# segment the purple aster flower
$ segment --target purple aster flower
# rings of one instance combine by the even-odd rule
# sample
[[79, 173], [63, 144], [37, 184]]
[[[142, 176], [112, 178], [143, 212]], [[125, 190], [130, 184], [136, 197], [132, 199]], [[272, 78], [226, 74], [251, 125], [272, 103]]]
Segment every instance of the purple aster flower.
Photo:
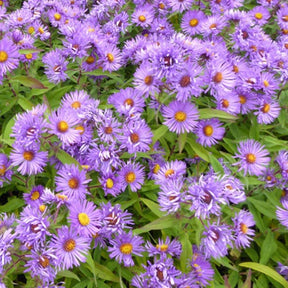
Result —
[[47, 165], [48, 159], [48, 152], [46, 151], [39, 151], [39, 147], [37, 144], [26, 147], [26, 148], [21, 145], [21, 146], [18, 144], [13, 146], [13, 149], [10, 156], [11, 160], [11, 165], [14, 166], [19, 166], [17, 170], [20, 174], [24, 175], [28, 174], [29, 175], [37, 174], [42, 172], [44, 167]]
[[282, 204], [284, 208], [277, 207], [276, 214], [277, 217], [280, 223], [287, 228], [288, 228], [288, 201], [281, 201]]
[[56, 188], [55, 192], [59, 192], [61, 191], [63, 195], [65, 195], [69, 198], [71, 198], [77, 200], [81, 199], [84, 200], [86, 196], [86, 194], [90, 194], [87, 190], [87, 184], [91, 181], [90, 179], [86, 179], [86, 172], [82, 169], [81, 172], [77, 166], [73, 164], [71, 165], [65, 164], [58, 172], [58, 176], [55, 177]]
[[226, 200], [224, 199], [222, 191], [223, 191], [223, 184], [218, 176], [216, 175], [201, 175], [199, 181], [191, 184], [189, 186], [186, 198], [187, 200], [191, 200], [192, 204], [190, 208], [192, 211], [195, 210], [195, 216], [199, 218], [203, 218], [204, 219], [208, 217], [212, 214], [217, 215], [221, 215], [221, 209], [220, 204], [225, 204]]
[[195, 105], [189, 102], [172, 101], [169, 105], [170, 106], [165, 106], [163, 109], [164, 125], [168, 126], [169, 130], [178, 134], [184, 133], [187, 132], [192, 132], [196, 126], [199, 116], [198, 111]]
[[[12, 260], [10, 248], [14, 247], [13, 246], [13, 243], [16, 235], [11, 232], [14, 231], [10, 228], [2, 233], [0, 233], [0, 273], [3, 275], [2, 273], [4, 272], [4, 265], [8, 264], [6, 263], [11, 263]], [[4, 288], [6, 287], [5, 285]]]
[[37, 251], [33, 250], [31, 250], [31, 254], [27, 255], [29, 259], [24, 266], [27, 269], [23, 271], [25, 272], [23, 273], [30, 272], [32, 277], [34, 278], [38, 277], [42, 280], [43, 284], [49, 284], [50, 282], [54, 282], [54, 280], [56, 276], [56, 271], [55, 266], [57, 262], [57, 257], [55, 253], [54, 249], [50, 248], [48, 249], [41, 249]]
[[23, 196], [24, 199], [27, 205], [30, 205], [34, 207], [39, 207], [42, 203], [41, 197], [43, 193], [44, 189], [45, 188], [41, 185], [37, 185], [39, 186], [35, 186], [31, 189], [30, 193], [25, 193]]
[[276, 271], [280, 274], [288, 281], [288, 266], [283, 265], [282, 263], [278, 262], [278, 267], [276, 267]]
[[100, 139], [104, 142], [108, 143], [110, 142], [114, 142], [116, 138], [117, 138], [121, 131], [120, 125], [121, 126], [122, 125], [117, 119], [112, 116], [112, 111], [110, 110], [106, 110], [104, 113], [103, 118], [97, 130], [98, 135]]
[[190, 277], [196, 281], [202, 285], [200, 286], [207, 287], [208, 284], [209, 285], [208, 281], [213, 281], [214, 271], [210, 263], [198, 249], [194, 244], [193, 246], [193, 253], [192, 260], [190, 263], [192, 270], [189, 274]]
[[[208, 36], [212, 34], [212, 35], [216, 35], [220, 33], [225, 26], [227, 25], [225, 17], [220, 15], [220, 18], [219, 15], [210, 15], [212, 16], [208, 16], [205, 20], [201, 22], [201, 24], [200, 28], [203, 35], [207, 37]], [[222, 62], [222, 64], [224, 63], [226, 62]]]
[[269, 153], [260, 143], [252, 139], [249, 139], [245, 141], [242, 141], [239, 143], [238, 152], [234, 158], [239, 158], [239, 161], [232, 165], [238, 165], [240, 166], [239, 171], [244, 170], [244, 175], [247, 175], [246, 174], [259, 176], [263, 174], [265, 172], [270, 161], [270, 157], [268, 157]]
[[135, 108], [134, 112], [140, 112], [140, 114], [143, 110], [145, 105], [145, 101], [140, 92], [130, 87], [126, 87], [128, 88], [122, 89], [117, 93], [111, 95], [108, 99], [108, 103], [114, 105], [114, 106], [119, 114], [125, 115], [127, 116], [132, 108]]
[[241, 247], [245, 248], [249, 247], [252, 240], [251, 236], [254, 236], [255, 232], [254, 230], [249, 227], [256, 225], [253, 216], [249, 211], [241, 210], [240, 211], [240, 212], [236, 214], [234, 218], [232, 219], [234, 224], [235, 238], [235, 244], [238, 249], [242, 248]]
[[187, 11], [184, 15], [182, 19], [181, 26], [182, 30], [186, 33], [192, 36], [201, 32], [201, 24], [206, 18], [205, 14], [201, 11]]
[[173, 257], [179, 257], [182, 252], [182, 246], [180, 242], [176, 240], [175, 239], [171, 241], [168, 236], [167, 238], [166, 236], [166, 240], [159, 239], [155, 247], [152, 243], [151, 244], [148, 240], [145, 246], [146, 249], [149, 254], [149, 256], [162, 255], [170, 255]]
[[46, 204], [57, 204], [57, 208], [58, 208], [62, 205], [67, 205], [67, 206], [71, 203], [71, 199], [68, 199], [68, 197], [62, 193], [58, 193], [56, 194], [49, 189], [50, 188], [45, 188], [41, 197], [41, 200]]
[[209, 147], [218, 143], [218, 141], [222, 140], [224, 136], [225, 132], [225, 128], [220, 126], [222, 123], [217, 119], [215, 118], [211, 118], [213, 119], [201, 120], [199, 121], [195, 130], [195, 133], [198, 137], [197, 142], [204, 146], [209, 146]]
[[6, 154], [0, 153], [0, 187], [2, 187], [3, 183], [4, 182], [11, 181], [11, 179], [13, 172], [14, 171], [10, 170], [11, 161], [8, 158]]
[[223, 185], [223, 191], [222, 193], [225, 199], [226, 198], [228, 203], [228, 201], [229, 201], [234, 204], [237, 204], [245, 201], [246, 199], [246, 197], [243, 185], [240, 180], [235, 177], [234, 176], [225, 174], [221, 180], [221, 181]]
[[270, 14], [267, 8], [261, 7], [262, 6], [257, 6], [255, 7], [249, 11], [248, 15], [253, 22], [261, 26], [267, 23], [269, 18], [270, 18]]
[[0, 234], [5, 233], [3, 232], [7, 230], [14, 225], [15, 221], [15, 216], [16, 215], [12, 214], [9, 216], [5, 213], [0, 213]]
[[255, 115], [257, 115], [257, 122], [261, 124], [269, 124], [271, 123], [279, 116], [281, 108], [276, 100], [268, 99], [267, 100], [261, 99], [260, 101], [259, 99], [259, 103], [257, 106], [257, 111], [254, 112]]
[[184, 198], [182, 193], [181, 192], [183, 185], [183, 180], [175, 178], [177, 179], [173, 180], [175, 179], [169, 179], [162, 183], [161, 182], [160, 191], [158, 195], [158, 201], [160, 208], [161, 211], [167, 211], [168, 215], [174, 213], [180, 209], [180, 206], [183, 201]]
[[282, 150], [281, 150], [277, 156], [275, 160], [279, 166], [281, 170], [282, 177], [286, 179], [287, 177], [288, 179], [288, 151]]
[[134, 78], [133, 83], [135, 87], [135, 89], [142, 93], [146, 95], [150, 95], [154, 96], [156, 94], [154, 93], [159, 93], [159, 88], [160, 82], [155, 76], [155, 68], [150, 65], [145, 64], [141, 64], [134, 74]]
[[76, 231], [66, 226], [62, 226], [57, 232], [58, 236], [54, 235], [51, 241], [50, 247], [55, 249], [55, 254], [58, 259], [56, 264], [58, 269], [63, 270], [72, 268], [74, 266], [80, 266], [80, 262], [86, 262], [86, 256], [90, 247], [90, 239], [82, 236], [78, 236]]
[[114, 46], [102, 46], [104, 47], [100, 47], [100, 54], [99, 63], [101, 63], [101, 66], [104, 71], [106, 70], [110, 72], [118, 70], [122, 65], [123, 64], [123, 60], [121, 52], [118, 47]]
[[117, 233], [118, 234], [123, 232], [123, 229], [131, 229], [134, 224], [131, 213], [122, 210], [120, 204], [117, 204], [113, 206], [109, 201], [107, 204], [102, 203], [100, 209], [102, 214], [101, 218], [101, 222], [103, 226], [102, 230], [103, 231], [101, 232], [106, 234], [106, 236]]
[[180, 0], [182, 1], [176, 0], [168, 0], [168, 6], [172, 8], [172, 12], [182, 12], [191, 8], [194, 1], [192, 0]]
[[91, 202], [84, 200], [82, 201], [76, 202], [72, 202], [72, 203], [69, 207], [70, 214], [69, 215], [69, 219], [71, 224], [71, 228], [75, 229], [79, 235], [83, 235], [89, 237], [91, 237], [98, 232], [100, 225], [100, 217], [101, 215], [100, 210], [97, 210], [95, 205]]
[[13, 42], [6, 37], [4, 37], [4, 38], [0, 40], [0, 76], [2, 77], [8, 73], [6, 72], [10, 72], [15, 69], [16, 69], [19, 63], [19, 56], [17, 47], [13, 43]]
[[65, 81], [68, 77], [66, 73], [65, 72], [67, 69], [68, 62], [64, 57], [61, 50], [57, 49], [55, 51], [51, 51], [47, 53], [43, 56], [42, 60], [45, 66], [45, 73], [47, 76], [48, 80], [52, 82], [57, 84], [61, 81]]
[[130, 162], [123, 166], [120, 172], [119, 178], [121, 182], [122, 186], [122, 190], [124, 191], [128, 185], [133, 193], [140, 189], [144, 182], [144, 167], [137, 163]]
[[216, 108], [220, 110], [221, 110], [233, 115], [236, 115], [241, 112], [240, 111], [241, 104], [240, 103], [239, 98], [234, 96], [229, 93], [222, 95], [217, 95], [216, 98], [216, 104], [217, 104]]
[[153, 8], [151, 5], [147, 4], [134, 9], [136, 10], [133, 12], [131, 21], [137, 25], [138, 25], [144, 28], [148, 28], [152, 23], [154, 19], [154, 13]]
[[[63, 44], [66, 49], [64, 49], [63, 54], [67, 55], [68, 57], [72, 57], [73, 61], [77, 58], [76, 57], [82, 58], [89, 55], [87, 51], [90, 47], [90, 43], [88, 38], [79, 31], [75, 31], [77, 32], [71, 36], [66, 38], [66, 41], [63, 41]], [[79, 30], [81, 29], [76, 29]]]
[[150, 149], [149, 145], [152, 143], [152, 139], [153, 135], [150, 128], [146, 123], [144, 119], [142, 119], [138, 121], [131, 121], [126, 125], [124, 127], [122, 131], [123, 131], [123, 135], [120, 135], [118, 138], [121, 143], [120, 149], [124, 149], [126, 148], [128, 149], [128, 153], [145, 152], [149, 150]]
[[155, 176], [155, 182], [160, 185], [170, 179], [181, 179], [184, 175], [186, 172], [186, 166], [185, 162], [177, 160], [176, 160], [165, 163], [166, 164], [159, 168], [161, 169], [159, 169], [157, 174]]
[[47, 124], [47, 126], [50, 130], [50, 132], [48, 133], [54, 134], [62, 141], [63, 145], [66, 145], [73, 144], [79, 140], [80, 140], [80, 135], [79, 131], [72, 127], [79, 123], [78, 116], [66, 109], [59, 109], [51, 113], [49, 118], [50, 124]]
[[276, 20], [281, 29], [286, 30], [288, 30], [288, 6], [286, 5], [282, 7], [277, 11], [277, 16]]
[[239, 99], [240, 105], [240, 111], [242, 114], [246, 114], [252, 110], [254, 110], [256, 106], [257, 102], [257, 95], [254, 93], [246, 89], [238, 88], [238, 86], [235, 90], [235, 92]]
[[226, 256], [228, 253], [228, 246], [232, 247], [232, 243], [233, 237], [232, 232], [228, 226], [228, 225], [224, 224], [220, 225], [219, 223], [213, 223], [213, 224], [205, 227], [205, 231], [203, 232], [204, 238], [202, 238], [200, 246], [200, 251], [204, 253], [206, 258], [214, 257], [215, 259]]
[[115, 197], [116, 196], [121, 193], [122, 187], [121, 183], [120, 183], [119, 179], [116, 175], [111, 172], [112, 173], [103, 174], [99, 179], [100, 184], [101, 184], [104, 191], [106, 197], [109, 193], [110, 194]]
[[35, 249], [40, 248], [38, 247], [43, 247], [46, 240], [46, 236], [50, 236], [52, 234], [48, 230], [50, 223], [47, 216], [46, 216], [37, 208], [28, 206], [23, 209], [20, 215], [20, 219], [16, 221], [19, 223], [15, 230], [18, 238], [26, 247], [31, 247]]
[[132, 255], [142, 256], [142, 252], [144, 252], [144, 248], [142, 245], [144, 241], [143, 241], [142, 237], [138, 236], [134, 236], [132, 235], [132, 231], [127, 232], [129, 233], [122, 232], [124, 233], [119, 234], [112, 240], [110, 240], [110, 245], [113, 247], [108, 247], [108, 252], [111, 254], [109, 255], [111, 259], [115, 258], [117, 262], [121, 264], [123, 261], [123, 263], [125, 267], [130, 266], [134, 266], [134, 262], [132, 258]]

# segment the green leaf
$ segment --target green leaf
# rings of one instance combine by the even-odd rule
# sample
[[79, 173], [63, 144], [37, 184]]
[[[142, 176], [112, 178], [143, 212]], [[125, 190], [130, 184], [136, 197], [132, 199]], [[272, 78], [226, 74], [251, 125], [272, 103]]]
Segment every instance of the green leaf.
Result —
[[187, 137], [186, 142], [187, 140], [187, 144], [189, 144], [191, 148], [192, 148], [195, 153], [196, 154], [204, 160], [208, 162], [210, 162], [209, 152], [201, 145], [198, 143], [193, 139], [189, 137]]
[[65, 270], [61, 271], [57, 273], [57, 277], [62, 277], [71, 278], [76, 280], [80, 282], [80, 280], [78, 276], [74, 273], [68, 270]]
[[224, 111], [210, 108], [202, 108], [204, 109], [199, 109], [200, 119], [206, 119], [215, 118], [215, 117], [220, 119], [221, 120], [235, 120], [239, 117], [237, 117], [228, 113]]
[[74, 164], [80, 168], [81, 169], [82, 169], [81, 164], [74, 158], [66, 152], [63, 150], [59, 148], [59, 149], [56, 154], [56, 157], [64, 164]]
[[140, 228], [133, 230], [134, 234], [139, 234], [147, 232], [153, 230], [159, 230], [174, 227], [179, 225], [179, 219], [177, 219], [173, 216], [171, 215], [167, 215], [169, 216], [164, 216], [151, 222], [148, 224]]
[[221, 172], [219, 173], [224, 174], [224, 170], [221, 164], [216, 157], [212, 154], [209, 155], [209, 156], [211, 164], [215, 172]]
[[13, 212], [19, 208], [23, 207], [25, 203], [23, 200], [24, 199], [16, 198], [11, 198], [13, 199], [9, 198], [11, 199], [4, 205], [0, 206], [0, 212], [10, 212], [14, 211]]
[[107, 71], [103, 71], [102, 69], [98, 69], [93, 71], [88, 72], [84, 72], [82, 73], [83, 75], [98, 76], [106, 76], [110, 78], [115, 80], [121, 84], [125, 83], [124, 82], [124, 80], [120, 78], [120, 75], [115, 73], [116, 72], [111, 72], [111, 73]]
[[182, 152], [186, 143], [187, 135], [186, 131], [185, 133], [181, 133], [178, 137], [179, 153], [183, 153]]
[[285, 288], [288, 288], [288, 283], [285, 279], [284, 277], [283, 277], [273, 269], [265, 265], [253, 262], [245, 262], [240, 264], [239, 265], [239, 266], [253, 269], [254, 270], [258, 271], [270, 277], [279, 283]]
[[161, 210], [160, 212], [160, 208], [158, 204], [148, 199], [144, 198], [140, 198], [140, 202], [141, 201], [157, 216], [160, 217], [164, 216], [164, 214]]
[[158, 139], [165, 135], [168, 131], [168, 127], [165, 125], [161, 125], [157, 130], [153, 131], [153, 135], [154, 135], [152, 139], [152, 145], [150, 146], [153, 146]]
[[33, 107], [34, 106], [32, 102], [31, 102], [23, 96], [21, 95], [19, 95], [18, 98], [18, 104], [25, 110], [31, 110]]
[[192, 249], [192, 245], [189, 239], [189, 234], [187, 233], [182, 234], [182, 237], [179, 238], [182, 245], [182, 252], [180, 256], [180, 262], [181, 270], [184, 272], [188, 272], [188, 267], [187, 263], [192, 259], [192, 253], [193, 255]]
[[22, 49], [18, 50], [19, 54], [25, 54], [38, 53], [43, 51], [43, 49], [39, 49], [35, 48], [33, 49]]
[[275, 241], [274, 235], [271, 231], [270, 229], [269, 229], [264, 241], [262, 245], [261, 246], [260, 259], [260, 263], [263, 264], [267, 264], [271, 257], [276, 251], [277, 249], [277, 245]]
[[0, 95], [0, 116], [1, 116], [8, 112], [12, 110], [13, 106], [17, 103], [17, 98], [8, 94], [10, 95]]
[[107, 267], [100, 264], [94, 261], [90, 253], [88, 253], [87, 258], [88, 269], [93, 273], [93, 275], [98, 277], [102, 279], [114, 282], [120, 282], [119, 277], [118, 277], [110, 270]]
[[24, 86], [36, 89], [47, 89], [47, 87], [43, 85], [40, 81], [32, 77], [28, 76], [19, 75], [19, 76], [14, 77], [10, 80], [13, 81], [19, 82]]
[[254, 199], [254, 198], [249, 197], [247, 200], [253, 204], [257, 210], [263, 214], [264, 215], [272, 219], [277, 219], [275, 210], [276, 212], [275, 206], [271, 204], [264, 201]]

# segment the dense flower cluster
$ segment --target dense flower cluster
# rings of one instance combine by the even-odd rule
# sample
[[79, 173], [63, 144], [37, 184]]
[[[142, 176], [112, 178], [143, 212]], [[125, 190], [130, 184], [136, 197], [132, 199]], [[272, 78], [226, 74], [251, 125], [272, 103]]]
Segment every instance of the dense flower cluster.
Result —
[[[288, 176], [288, 152], [281, 150], [273, 163], [268, 150], [259, 140], [241, 138], [237, 143], [238, 152], [231, 156], [233, 163], [229, 169], [225, 159], [213, 159], [206, 149], [225, 142], [226, 126], [224, 119], [234, 120], [251, 115], [259, 125], [270, 124], [280, 115], [279, 91], [288, 79], [288, 5], [280, 2], [259, 0], [252, 10], [238, 9], [244, 4], [243, 0], [218, 1], [168, 0], [140, 1], [111, 0], [107, 1], [74, 1], [26, 0], [20, 9], [8, 13], [8, 1], [0, 1], [0, 83], [14, 91], [10, 81], [14, 72], [23, 68], [27, 73], [26, 78], [38, 85], [28, 71], [44, 66], [38, 71], [52, 88], [67, 82], [72, 87], [52, 109], [48, 100], [16, 115], [10, 136], [14, 139], [10, 154], [0, 153], [0, 186], [5, 186], [14, 177], [23, 184], [25, 206], [18, 216], [4, 213], [0, 215], [0, 272], [0, 287], [9, 264], [24, 261], [24, 269], [44, 287], [53, 287], [58, 272], [78, 266], [85, 262], [90, 249], [96, 248], [105, 251], [107, 257], [126, 267], [134, 266], [140, 258], [146, 256], [139, 273], [130, 278], [133, 287], [206, 287], [213, 278], [214, 272], [210, 261], [228, 255], [230, 250], [249, 247], [255, 232], [253, 214], [243, 207], [233, 210], [233, 206], [247, 201], [244, 186], [237, 175], [256, 176], [265, 183], [265, 188], [280, 187], [285, 192], [280, 201], [284, 208], [276, 208], [279, 222], [288, 228], [287, 180]], [[185, 252], [179, 239], [172, 233], [162, 239], [144, 238], [134, 225], [140, 217], [117, 203], [117, 199], [134, 201], [137, 212], [143, 215], [142, 206], [142, 188], [148, 183], [158, 190], [151, 197], [161, 208], [155, 214], [197, 221], [202, 231], [183, 272], [178, 265], [179, 259]], [[156, 133], [167, 132], [174, 143], [176, 138], [185, 142], [187, 136], [202, 155], [183, 155], [180, 142], [178, 156], [172, 156], [175, 145], [167, 156], [166, 141], [158, 141]], [[103, 102], [95, 91], [102, 80], [109, 84], [109, 76], [116, 78], [116, 85]], [[279, 27], [272, 39], [266, 32], [265, 26], [269, 21], [275, 21]], [[133, 79], [121, 84], [115, 72], [126, 69]], [[11, 255], [20, 245], [21, 255]], [[43, 178], [52, 176], [48, 183], [43, 183]], [[179, 16], [178, 26], [171, 19]], [[162, 132], [154, 129], [161, 122]], [[81, 83], [84, 74], [88, 83]], [[205, 108], [212, 113], [207, 117]], [[99, 94], [107, 92], [99, 88]]]

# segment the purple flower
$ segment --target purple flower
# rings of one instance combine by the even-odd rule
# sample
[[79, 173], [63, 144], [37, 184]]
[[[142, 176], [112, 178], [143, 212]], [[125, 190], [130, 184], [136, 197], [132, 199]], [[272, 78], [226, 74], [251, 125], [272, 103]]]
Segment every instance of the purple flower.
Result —
[[206, 18], [205, 14], [201, 11], [187, 11], [184, 15], [182, 19], [181, 26], [184, 32], [192, 36], [201, 32], [201, 22]]
[[228, 246], [232, 246], [232, 239], [233, 241], [232, 231], [229, 229], [228, 225], [224, 224], [220, 225], [219, 223], [213, 223], [213, 224], [206, 227], [205, 226], [205, 231], [203, 232], [204, 238], [202, 238], [200, 247], [200, 251], [204, 253], [206, 258], [215, 257], [213, 258], [218, 258], [226, 256], [228, 253]]
[[108, 248], [109, 255], [111, 259], [115, 258], [117, 262], [121, 264], [123, 262], [124, 266], [134, 266], [134, 262], [132, 258], [132, 255], [142, 256], [142, 252], [144, 251], [144, 247], [142, 245], [144, 241], [143, 240], [140, 236], [134, 236], [132, 235], [132, 231], [131, 231], [127, 233], [124, 232], [120, 234], [119, 234], [112, 240], [110, 240], [110, 245], [113, 246]]
[[21, 147], [18, 143], [18, 145], [14, 145], [14, 151], [13, 149], [10, 156], [11, 160], [11, 165], [14, 166], [19, 166], [17, 170], [17, 171], [23, 175], [27, 175], [25, 174], [32, 175], [37, 174], [42, 172], [44, 167], [47, 165], [48, 157], [48, 152], [46, 151], [39, 151], [39, 147], [36, 143], [36, 145], [32, 145], [26, 148], [21, 145]]
[[271, 123], [279, 116], [281, 108], [276, 100], [267, 100], [261, 99], [260, 101], [259, 99], [258, 110], [253, 114], [257, 115], [257, 122], [261, 124], [269, 124]]
[[122, 149], [127, 147], [129, 153], [134, 154], [132, 153], [139, 152], [145, 152], [149, 150], [150, 149], [149, 145], [152, 143], [152, 139], [153, 135], [150, 128], [146, 123], [144, 119], [142, 119], [138, 121], [131, 121], [126, 125], [124, 126], [123, 131], [123, 135], [120, 135], [118, 138], [122, 144], [119, 149], [123, 148]]
[[173, 12], [182, 12], [186, 10], [190, 9], [193, 3], [193, 0], [184, 0], [178, 1], [180, 0], [168, 0], [168, 3], [170, 7], [171, 7]]
[[244, 170], [244, 175], [247, 175], [246, 174], [259, 176], [263, 174], [266, 170], [266, 166], [268, 165], [270, 161], [270, 157], [268, 157], [269, 153], [260, 143], [252, 139], [248, 139], [250, 140], [242, 141], [239, 143], [238, 152], [234, 158], [239, 158], [239, 161], [233, 164], [234, 165], [240, 165], [239, 171]]
[[277, 207], [276, 214], [278, 219], [280, 223], [288, 229], [288, 201], [281, 201], [282, 204], [284, 208]]
[[2, 77], [13, 70], [18, 67], [19, 61], [19, 56], [17, 47], [13, 43], [13, 42], [6, 37], [4, 37], [4, 38], [0, 40], [0, 76]]
[[134, 13], [132, 15], [132, 22], [144, 28], [150, 27], [148, 26], [152, 24], [154, 17], [154, 13], [153, 8], [151, 5], [147, 4], [135, 9]]
[[8, 158], [6, 154], [0, 153], [0, 187], [2, 187], [3, 183], [3, 182], [10, 181], [11, 181], [11, 179], [13, 172], [10, 168], [11, 162]]
[[225, 174], [221, 180], [221, 181], [223, 185], [223, 197], [227, 199], [227, 203], [229, 201], [234, 204], [237, 204], [245, 201], [246, 199], [246, 197], [243, 185], [240, 180], [231, 175], [229, 175]]
[[249, 227], [256, 225], [253, 216], [250, 212], [244, 210], [240, 210], [240, 212], [236, 214], [234, 218], [232, 219], [234, 224], [235, 238], [235, 244], [238, 249], [242, 248], [240, 247], [246, 248], [250, 246], [250, 243], [252, 239], [251, 236], [254, 236], [255, 232], [254, 230]]
[[58, 192], [62, 191], [64, 196], [65, 194], [68, 198], [72, 198], [74, 200], [85, 199], [86, 195], [86, 194], [90, 193], [87, 190], [87, 184], [91, 181], [90, 179], [86, 179], [86, 172], [83, 170], [80, 171], [78, 167], [77, 168], [74, 164], [70, 165], [66, 164], [58, 171], [58, 176], [55, 177], [56, 187], [56, 191]]
[[43, 56], [42, 60], [45, 65], [45, 73], [47, 76], [48, 80], [52, 82], [57, 84], [61, 81], [65, 81], [68, 77], [66, 73], [65, 72], [67, 69], [68, 62], [64, 57], [59, 49], [54, 50], [56, 51], [51, 51], [47, 53]]
[[158, 242], [155, 247], [152, 243], [151, 243], [148, 241], [145, 246], [145, 247], [149, 254], [149, 256], [162, 255], [170, 255], [173, 257], [179, 257], [182, 252], [182, 246], [180, 242], [176, 240], [175, 239], [171, 241], [168, 236], [167, 238], [166, 236], [166, 240], [164, 241], [161, 239], [158, 240]]
[[204, 146], [211, 146], [217, 144], [218, 141], [223, 139], [225, 131], [225, 128], [220, 126], [222, 123], [217, 119], [215, 118], [211, 118], [213, 119], [201, 120], [199, 121], [195, 130], [195, 133], [198, 137], [197, 142]]
[[106, 70], [110, 72], [118, 70], [122, 65], [123, 63], [122, 55], [120, 49], [115, 46], [110, 46], [112, 45], [108, 46], [105, 46], [101, 47], [100, 52], [101, 50], [101, 56], [99, 59], [100, 64], [101, 62], [101, 66], [105, 72], [105, 70]]
[[74, 266], [80, 266], [80, 262], [86, 262], [86, 256], [90, 247], [90, 240], [86, 237], [78, 236], [76, 231], [66, 226], [62, 226], [62, 227], [58, 229], [58, 236], [54, 235], [51, 241], [50, 247], [55, 249], [55, 254], [58, 259], [56, 264], [58, 269], [63, 270], [71, 268]]
[[110, 173], [104, 174], [99, 178], [99, 181], [102, 186], [103, 189], [106, 197], [109, 194], [113, 195], [114, 197], [121, 193], [121, 190], [122, 186], [119, 180], [119, 177], [115, 176], [111, 171]]
[[126, 165], [122, 167], [119, 177], [122, 184], [122, 190], [124, 191], [129, 184], [129, 186], [132, 192], [135, 192], [140, 189], [144, 182], [144, 167], [142, 166], [138, 163], [127, 163]]
[[[4, 265], [8, 264], [6, 263], [11, 263], [12, 260], [10, 248], [14, 247], [13, 246], [13, 243], [15, 238], [15, 234], [12, 234], [12, 230], [13, 231], [11, 228], [1, 233], [0, 234], [0, 273], [3, 275], [2, 273], [4, 272]], [[1, 286], [1, 282], [0, 284]]]
[[44, 189], [45, 188], [41, 185], [37, 185], [32, 188], [30, 193], [25, 193], [23, 196], [24, 199], [28, 206], [29, 205], [30, 205], [34, 207], [39, 207], [42, 203], [41, 197], [43, 193]]
[[94, 235], [98, 232], [100, 225], [100, 216], [101, 216], [100, 212], [101, 211], [96, 209], [95, 205], [91, 202], [85, 200], [77, 202], [72, 202], [69, 208], [70, 213], [69, 218], [71, 224], [71, 228], [75, 229], [79, 235], [83, 235], [88, 237], [92, 237], [92, 235]]
[[178, 134], [184, 133], [187, 132], [192, 132], [196, 126], [199, 116], [198, 111], [194, 104], [187, 102], [173, 101], [169, 104], [170, 105], [163, 108], [164, 125], [168, 126], [169, 130]]

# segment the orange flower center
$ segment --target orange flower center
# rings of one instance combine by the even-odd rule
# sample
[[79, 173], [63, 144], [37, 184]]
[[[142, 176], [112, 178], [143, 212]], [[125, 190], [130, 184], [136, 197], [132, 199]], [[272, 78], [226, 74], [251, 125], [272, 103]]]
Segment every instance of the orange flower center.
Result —
[[263, 14], [261, 13], [255, 13], [255, 15], [254, 15], [256, 19], [261, 20], [263, 18]]
[[74, 239], [70, 239], [68, 240], [64, 243], [63, 248], [66, 252], [70, 252], [74, 250], [76, 246], [76, 243]]
[[156, 164], [153, 169], [153, 173], [156, 174], [157, 174], [160, 169], [161, 168], [159, 164]]
[[176, 121], [181, 122], [185, 121], [187, 117], [187, 114], [186, 113], [182, 111], [179, 111], [175, 113], [174, 117]]
[[211, 136], [213, 133], [213, 127], [210, 125], [206, 125], [205, 127], [204, 125], [203, 132], [205, 135], [206, 136]]
[[61, 17], [61, 14], [57, 13], [54, 14], [54, 18], [56, 21], [60, 21]]
[[32, 59], [33, 55], [30, 53], [26, 54], [25, 53], [25, 58], [29, 60]]
[[133, 247], [131, 243], [125, 243], [121, 245], [120, 248], [121, 253], [128, 255], [132, 253]]
[[24, 151], [23, 156], [24, 159], [28, 161], [32, 161], [34, 158], [34, 153], [30, 151]]
[[186, 87], [191, 83], [191, 79], [190, 76], [186, 75], [182, 77], [180, 81], [180, 86], [182, 87]]
[[110, 178], [109, 177], [106, 181], [106, 188], [110, 189], [113, 188], [114, 184], [113, 180]]
[[133, 144], [134, 142], [134, 144], [139, 142], [139, 135], [137, 133], [133, 133], [131, 134], [130, 135], [130, 139]]
[[245, 234], [247, 233], [248, 229], [247, 225], [243, 223], [241, 223], [240, 226], [241, 231]]
[[105, 131], [106, 134], [112, 134], [113, 130], [113, 128], [109, 126], [107, 127], [106, 127], [104, 131]]
[[193, 27], [197, 26], [199, 22], [197, 19], [194, 18], [190, 20], [189, 23], [190, 26]]
[[6, 166], [3, 164], [4, 165], [0, 165], [0, 176], [3, 176], [5, 174], [6, 170]]
[[131, 172], [126, 173], [125, 178], [126, 182], [128, 183], [132, 183], [136, 180], [136, 176], [134, 172], [130, 171]]
[[227, 99], [223, 99], [222, 102], [222, 107], [224, 108], [228, 108], [229, 106], [229, 101]]
[[43, 256], [39, 258], [39, 264], [44, 268], [46, 268], [49, 264], [49, 259], [45, 256]]
[[242, 105], [246, 103], [247, 102], [247, 98], [243, 95], [240, 95], [239, 98], [240, 102]]
[[86, 63], [89, 64], [93, 64], [95, 62], [95, 58], [92, 56], [88, 56], [87, 60], [86, 58]]
[[146, 76], [144, 79], [144, 83], [147, 85], [151, 85], [153, 81], [153, 77], [149, 75], [150, 76]]
[[215, 83], [219, 83], [223, 80], [223, 76], [221, 72], [218, 72], [214, 75], [213, 80]]
[[81, 107], [81, 103], [78, 101], [76, 101], [72, 103], [71, 106], [72, 108], [77, 109]]
[[249, 152], [246, 156], [246, 161], [251, 164], [255, 163], [256, 159], [256, 156], [254, 154], [250, 153]]
[[144, 15], [140, 15], [138, 18], [139, 21], [143, 23], [144, 22], [146, 21], [146, 17]]
[[40, 195], [40, 193], [38, 191], [34, 191], [31, 196], [31, 200], [35, 201], [35, 200], [39, 199]]
[[165, 173], [165, 177], [167, 178], [175, 173], [176, 172], [172, 169], [168, 169]]
[[266, 103], [265, 103], [262, 108], [263, 109], [261, 109], [263, 113], [268, 113], [270, 110], [270, 105]]
[[111, 63], [114, 61], [114, 56], [110, 53], [108, 53], [107, 56], [108, 61]]
[[157, 243], [156, 248], [162, 252], [166, 252], [167, 251], [169, 246], [166, 244], [158, 245]]
[[0, 61], [1, 63], [6, 62], [8, 58], [8, 54], [4, 51], [0, 51]]
[[129, 98], [124, 101], [124, 105], [128, 105], [132, 107], [134, 106], [134, 101], [130, 98]]
[[77, 179], [76, 178], [72, 178], [68, 181], [68, 185], [71, 189], [75, 189], [79, 187], [78, 186], [79, 184]]
[[65, 133], [69, 128], [68, 123], [65, 121], [59, 121], [57, 125], [57, 128], [58, 132]]

